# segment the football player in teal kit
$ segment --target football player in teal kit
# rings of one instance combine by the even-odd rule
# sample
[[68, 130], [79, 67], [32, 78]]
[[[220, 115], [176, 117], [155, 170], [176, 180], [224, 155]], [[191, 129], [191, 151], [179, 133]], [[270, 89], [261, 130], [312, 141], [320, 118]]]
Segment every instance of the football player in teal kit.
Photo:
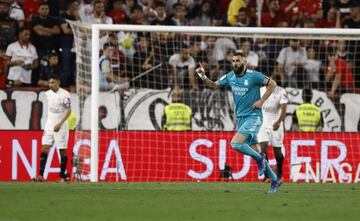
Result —
[[[241, 53], [238, 52], [233, 55], [232, 62], [233, 70], [228, 73], [215, 82], [207, 78], [204, 69], [201, 65], [196, 71], [199, 76], [203, 81], [206, 86], [213, 90], [217, 89], [222, 86], [227, 86], [231, 88], [233, 95], [237, 120], [237, 132], [234, 136], [231, 142], [232, 148], [239, 152], [250, 156], [255, 159], [258, 165], [258, 169], [259, 177], [265, 173], [272, 180], [269, 192], [276, 192], [281, 184], [280, 180], [272, 170], [264, 155], [257, 152], [258, 148], [257, 134], [262, 124], [263, 119], [261, 106], [274, 90], [277, 83], [259, 72], [246, 69], [246, 57]], [[267, 89], [264, 95], [260, 98], [260, 87], [265, 86]]]

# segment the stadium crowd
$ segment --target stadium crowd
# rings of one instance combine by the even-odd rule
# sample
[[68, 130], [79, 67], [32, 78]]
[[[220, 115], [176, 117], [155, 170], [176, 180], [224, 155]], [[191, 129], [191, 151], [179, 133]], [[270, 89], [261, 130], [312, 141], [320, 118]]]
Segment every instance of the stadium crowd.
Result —
[[[0, 89], [18, 87], [46, 87], [47, 75], [56, 74], [60, 76], [62, 87], [75, 90], [76, 68], [76, 59], [73, 32], [66, 20], [76, 20], [88, 23], [111, 24], [160, 25], [257, 27], [340, 28], [360, 28], [360, 0], [266, 0], [262, 1], [248, 0], [103, 0], [0, 0]], [[240, 50], [247, 55], [248, 67], [272, 75], [282, 86], [319, 88], [332, 97], [344, 92], [358, 92], [360, 87], [360, 59], [355, 56], [360, 50], [359, 41], [296, 40], [253, 39], [207, 36], [179, 36], [172, 33], [138, 33], [114, 32], [107, 34], [100, 44], [101, 49], [106, 45], [111, 75], [104, 71], [106, 81], [116, 84], [127, 79], [133, 78], [144, 72], [149, 73], [132, 82], [130, 86], [163, 89], [171, 86], [195, 91], [202, 90], [205, 86], [195, 77], [195, 69], [199, 61], [208, 70], [209, 78], [215, 80], [231, 69], [231, 57], [235, 51]]]

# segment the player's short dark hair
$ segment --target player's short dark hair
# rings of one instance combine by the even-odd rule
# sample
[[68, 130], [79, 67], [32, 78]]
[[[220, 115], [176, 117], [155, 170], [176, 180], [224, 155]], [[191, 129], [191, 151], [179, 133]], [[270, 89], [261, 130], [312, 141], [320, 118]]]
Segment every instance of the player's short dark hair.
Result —
[[51, 74], [48, 76], [48, 80], [53, 79], [59, 81], [60, 81], [60, 76], [56, 74]]
[[103, 50], [105, 50], [110, 47], [115, 47], [113, 45], [109, 43], [105, 43], [103, 46]]
[[20, 28], [18, 33], [20, 34], [21, 33], [25, 31], [27, 31], [31, 32], [31, 30], [29, 28], [25, 27], [21, 28]]
[[245, 54], [240, 51], [236, 51], [233, 55], [234, 56], [239, 56], [245, 58], [246, 58]]
[[309, 88], [304, 88], [302, 92], [302, 97], [305, 103], [310, 103], [313, 96], [312, 90]]

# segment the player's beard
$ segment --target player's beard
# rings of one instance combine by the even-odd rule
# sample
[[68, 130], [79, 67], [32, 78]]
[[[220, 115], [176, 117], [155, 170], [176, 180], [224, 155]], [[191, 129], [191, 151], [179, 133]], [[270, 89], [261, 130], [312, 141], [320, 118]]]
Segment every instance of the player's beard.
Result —
[[243, 63], [241, 66], [237, 68], [233, 68], [234, 71], [236, 75], [241, 75], [244, 70], [245, 66]]

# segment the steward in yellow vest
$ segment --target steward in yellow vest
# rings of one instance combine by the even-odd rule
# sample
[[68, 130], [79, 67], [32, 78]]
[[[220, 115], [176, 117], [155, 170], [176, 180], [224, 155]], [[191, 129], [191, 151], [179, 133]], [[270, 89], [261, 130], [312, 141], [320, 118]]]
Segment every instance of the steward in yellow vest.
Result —
[[320, 108], [315, 105], [310, 103], [312, 98], [312, 93], [311, 89], [306, 88], [308, 89], [303, 89], [303, 97], [304, 103], [300, 105], [296, 108], [293, 120], [294, 125], [293, 126], [295, 131], [310, 132], [317, 132], [322, 131], [323, 123], [323, 119], [321, 113]]
[[180, 90], [174, 90], [172, 94], [172, 103], [166, 106], [165, 106], [162, 118], [162, 129], [166, 131], [187, 131], [191, 130], [191, 124], [192, 112], [191, 108], [187, 105], [180, 102], [181, 101], [182, 93]]

